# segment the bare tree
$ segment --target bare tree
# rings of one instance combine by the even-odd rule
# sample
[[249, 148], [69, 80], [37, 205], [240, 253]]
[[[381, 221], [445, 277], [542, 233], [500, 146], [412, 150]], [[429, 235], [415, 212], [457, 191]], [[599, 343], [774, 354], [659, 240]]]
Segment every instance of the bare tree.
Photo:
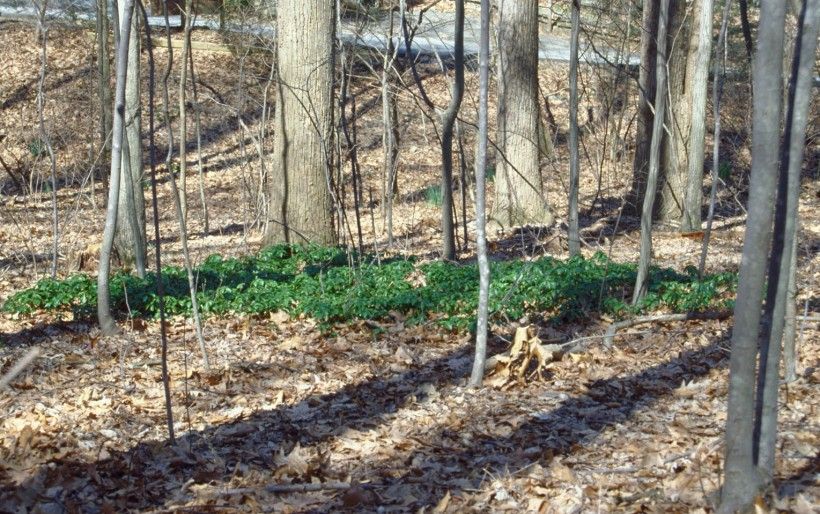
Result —
[[644, 296], [647, 290], [649, 269], [652, 250], [652, 225], [654, 205], [659, 176], [661, 155], [661, 144], [666, 106], [667, 59], [666, 43], [667, 23], [669, 19], [669, 10], [670, 0], [661, 0], [659, 8], [657, 52], [656, 61], [656, 81], [657, 87], [654, 101], [655, 106], [648, 173], [641, 217], [640, 255], [636, 280], [633, 295], [633, 304], [637, 304]]
[[110, 83], [109, 43], [108, 39], [109, 25], [108, 0], [96, 0], [95, 4], [96, 8], [95, 23], [96, 21], [97, 65], [98, 93], [100, 104], [100, 145], [109, 152], [111, 147], [109, 138], [112, 122], [112, 102], [109, 81]]
[[452, 87], [450, 103], [447, 109], [442, 115], [442, 134], [441, 138], [442, 160], [442, 181], [441, 185], [442, 197], [442, 258], [449, 260], [454, 260], [456, 256], [455, 241], [455, 231], [453, 213], [453, 143], [454, 127], [464, 92], [464, 0], [455, 0], [455, 21], [454, 44], [455, 75]]
[[580, 254], [579, 218], [578, 207], [579, 179], [580, 174], [579, 165], [578, 130], [578, 52], [580, 25], [580, 0], [572, 0], [570, 52], [569, 75], [569, 124], [570, 180], [569, 196], [568, 231], [569, 252], [571, 257]]
[[117, 54], [116, 67], [116, 83], [114, 103], [115, 108], [112, 126], [111, 170], [107, 209], [100, 254], [97, 284], [97, 309], [98, 319], [102, 333], [108, 335], [115, 333], [117, 329], [111, 314], [109, 284], [110, 262], [118, 216], [120, 184], [121, 180], [122, 152], [126, 107], [126, 87], [130, 34], [132, 26], [131, 21], [134, 9], [134, 0], [124, 0], [121, 21], [118, 27], [120, 43]]
[[489, 81], [489, 44], [490, 0], [481, 0], [480, 23], [479, 78], [479, 101], [477, 147], [475, 163], [476, 191], [476, 212], [477, 256], [479, 271], [479, 294], [477, 314], [475, 358], [469, 383], [471, 387], [479, 387], [483, 380], [486, 359], [488, 326], [488, 310], [490, 271], [487, 251], [486, 228], [486, 173], [488, 138], [488, 103]]
[[498, 144], [499, 152], [495, 185], [494, 219], [503, 227], [522, 224], [551, 225], [554, 219], [544, 196], [543, 185], [539, 162], [538, 53], [538, 0], [498, 0], [498, 7]]
[[726, 513], [749, 509], [761, 483], [754, 450], [755, 444], [753, 436], [755, 421], [755, 381], [761, 318], [762, 295], [766, 279], [766, 257], [771, 242], [775, 192], [778, 173], [778, 144], [780, 137], [782, 79], [779, 73], [771, 73], [782, 68], [785, 10], [785, 2], [778, 0], [761, 1], [761, 13], [753, 75], [754, 84], [752, 162], [747, 221], [735, 308], [732, 341], [725, 446], [724, 485], [722, 492], [720, 511]]

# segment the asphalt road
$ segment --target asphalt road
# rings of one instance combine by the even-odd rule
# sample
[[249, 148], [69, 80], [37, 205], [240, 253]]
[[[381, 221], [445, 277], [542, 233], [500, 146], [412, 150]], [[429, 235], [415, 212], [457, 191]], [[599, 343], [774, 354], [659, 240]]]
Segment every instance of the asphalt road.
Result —
[[[451, 60], [453, 50], [454, 14], [428, 11], [425, 16], [412, 41], [411, 50], [412, 55], [447, 61]], [[348, 44], [383, 52], [388, 46], [389, 19], [385, 15], [382, 19], [371, 21], [365, 25], [352, 20], [343, 21], [341, 39]], [[542, 34], [539, 43], [539, 56], [542, 60], [562, 62], [568, 62], [570, 54], [569, 41], [562, 37]], [[74, 3], [72, 9], [50, 9], [47, 13], [47, 19], [92, 22], [96, 14], [91, 10], [84, 10]], [[479, 20], [468, 17], [465, 21], [464, 48], [467, 57], [477, 56], [479, 49]], [[604, 56], [597, 54], [582, 41], [580, 47], [580, 61], [592, 64], [601, 64], [607, 61], [613, 62], [618, 59], [617, 53], [610, 49], [599, 50]], [[19, 19], [28, 20], [36, 18], [37, 14], [31, 5], [15, 6], [0, 4], [0, 19]], [[228, 23], [227, 30], [252, 34], [267, 37], [275, 37], [274, 28], [266, 24], [239, 24]], [[400, 55], [404, 55], [406, 47], [397, 21], [393, 43]], [[218, 30], [218, 20], [198, 17], [195, 21], [195, 27]], [[153, 27], [165, 27], [163, 16], [149, 16], [149, 24]], [[180, 16], [170, 16], [169, 20], [171, 27], [180, 27]], [[629, 65], [637, 65], [639, 60], [637, 55], [630, 55]]]

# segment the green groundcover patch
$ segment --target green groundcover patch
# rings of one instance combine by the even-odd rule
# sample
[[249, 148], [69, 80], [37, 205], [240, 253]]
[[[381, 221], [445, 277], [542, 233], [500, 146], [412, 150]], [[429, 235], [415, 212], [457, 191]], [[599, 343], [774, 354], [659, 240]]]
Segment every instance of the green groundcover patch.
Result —
[[[225, 259], [213, 254], [195, 269], [198, 301], [203, 314], [261, 314], [283, 310], [294, 316], [302, 314], [324, 322], [386, 318], [392, 310], [408, 317], [412, 323], [432, 318], [450, 328], [466, 328], [473, 325], [478, 295], [478, 272], [475, 263], [430, 262], [419, 265], [411, 259], [376, 260], [367, 256], [351, 255], [341, 248], [274, 246], [253, 256]], [[689, 268], [682, 274], [670, 269], [652, 269], [649, 291], [643, 303], [635, 308], [628, 305], [637, 270], [634, 264], [615, 263], [600, 252], [590, 258], [575, 257], [564, 261], [545, 256], [533, 261], [514, 260], [491, 263], [490, 309], [493, 320], [516, 319], [533, 312], [557, 322], [601, 312], [618, 316], [641, 311], [665, 309], [677, 312], [724, 308], [733, 301], [737, 278], [735, 273], [714, 274], [698, 281], [696, 270]], [[93, 276], [78, 274], [62, 280], [42, 279], [33, 287], [16, 293], [4, 303], [4, 311], [27, 315], [38, 310], [72, 311], [76, 317], [92, 316], [96, 307], [96, 280]], [[111, 277], [112, 308], [118, 313], [151, 318], [159, 316], [159, 303], [154, 272], [143, 278], [123, 273]], [[168, 315], [188, 315], [192, 307], [185, 268], [165, 267], [162, 274]]]

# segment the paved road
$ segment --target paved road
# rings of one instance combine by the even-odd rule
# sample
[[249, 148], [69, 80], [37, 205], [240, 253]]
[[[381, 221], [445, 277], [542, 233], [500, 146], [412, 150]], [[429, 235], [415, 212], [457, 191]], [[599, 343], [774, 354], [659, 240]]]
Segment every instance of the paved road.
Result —
[[[452, 13], [427, 12], [412, 41], [411, 54], [436, 59], [451, 60], [453, 51], [454, 17]], [[361, 27], [355, 21], [344, 21], [341, 39], [349, 44], [381, 51], [387, 47], [389, 20], [386, 16]], [[565, 62], [569, 61], [569, 40], [560, 37], [546, 35], [540, 37], [539, 56], [542, 60]], [[467, 57], [476, 56], [479, 50], [479, 20], [468, 17], [465, 21], [464, 47]], [[77, 7], [70, 13], [66, 10], [51, 9], [46, 15], [51, 19], [69, 19], [92, 22], [95, 15], [93, 11], [84, 11]], [[33, 7], [27, 6], [19, 7], [0, 5], [0, 19], [28, 19], [35, 18], [37, 14]], [[227, 30], [250, 33], [262, 36], [275, 37], [274, 29], [270, 26], [263, 24], [238, 25], [228, 24]], [[613, 61], [618, 58], [615, 51], [606, 50], [605, 59], [588, 49], [582, 42], [581, 47], [582, 51], [581, 60], [591, 64], [601, 63], [606, 60]], [[213, 19], [200, 18], [195, 20], [195, 27], [218, 30], [218, 22]], [[402, 56], [405, 52], [404, 37], [397, 35], [393, 37], [393, 44]], [[151, 16], [148, 23], [153, 27], [164, 27], [164, 18], [157, 16]], [[171, 16], [169, 20], [172, 27], [180, 27], [180, 16]], [[630, 55], [629, 65], [637, 65], [639, 61], [637, 55]], [[397, 27], [397, 34], [401, 27]]]

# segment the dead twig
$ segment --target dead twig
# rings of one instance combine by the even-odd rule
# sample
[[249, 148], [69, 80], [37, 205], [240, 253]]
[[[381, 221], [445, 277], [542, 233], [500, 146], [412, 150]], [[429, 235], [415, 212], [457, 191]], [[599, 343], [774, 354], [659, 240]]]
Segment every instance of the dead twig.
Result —
[[678, 314], [667, 314], [638, 317], [614, 323], [609, 326], [604, 336], [604, 346], [610, 348], [618, 330], [640, 324], [656, 322], [666, 322], [696, 320], [719, 320], [726, 319], [732, 316], [732, 311], [726, 310], [721, 311], [690, 312]]
[[[347, 490], [351, 488], [352, 484], [348, 482], [327, 482], [323, 483], [270, 484], [261, 489], [270, 493], [312, 492], [326, 490]], [[228, 489], [220, 492], [219, 495], [233, 495], [250, 494], [259, 492], [261, 488], [237, 488], [233, 489]]]

